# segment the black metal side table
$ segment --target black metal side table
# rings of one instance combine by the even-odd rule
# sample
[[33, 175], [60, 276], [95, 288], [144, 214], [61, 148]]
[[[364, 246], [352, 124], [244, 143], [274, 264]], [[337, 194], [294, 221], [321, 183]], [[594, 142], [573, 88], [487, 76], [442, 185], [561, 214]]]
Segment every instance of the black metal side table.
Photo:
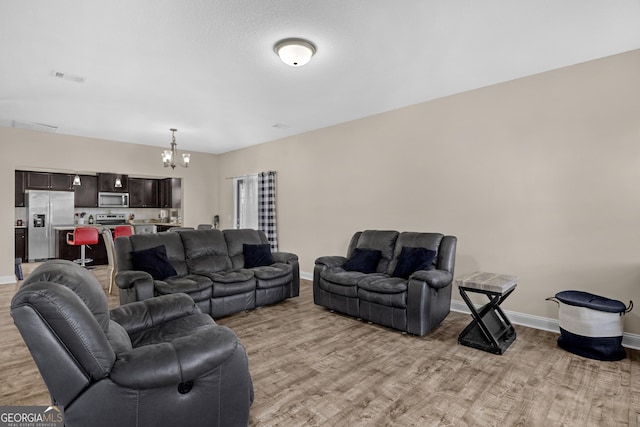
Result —
[[[473, 320], [462, 332], [457, 339], [460, 344], [468, 346], [489, 352], [502, 355], [516, 338], [516, 332], [511, 323], [500, 307], [503, 302], [515, 289], [517, 285], [518, 277], [514, 276], [482, 272], [477, 272], [462, 277], [456, 280], [461, 295], [471, 312]], [[480, 308], [476, 308], [467, 292], [485, 294], [490, 301]]]

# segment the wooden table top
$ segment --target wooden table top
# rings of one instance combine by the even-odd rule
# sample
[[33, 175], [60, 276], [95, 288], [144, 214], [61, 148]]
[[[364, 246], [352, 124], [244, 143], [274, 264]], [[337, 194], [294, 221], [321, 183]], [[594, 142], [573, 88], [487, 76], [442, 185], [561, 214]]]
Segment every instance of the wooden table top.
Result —
[[456, 284], [461, 287], [480, 290], [502, 294], [517, 286], [518, 276], [483, 272], [475, 272], [456, 279]]

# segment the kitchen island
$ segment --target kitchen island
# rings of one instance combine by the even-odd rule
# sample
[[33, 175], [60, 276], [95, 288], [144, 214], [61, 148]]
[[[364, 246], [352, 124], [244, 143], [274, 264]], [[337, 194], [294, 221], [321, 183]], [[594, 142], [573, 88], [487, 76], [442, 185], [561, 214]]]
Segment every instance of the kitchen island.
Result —
[[[73, 261], [80, 258], [80, 246], [67, 245], [67, 233], [72, 233], [76, 227], [94, 227], [100, 230], [105, 227], [113, 230], [118, 225], [132, 225], [136, 234], [143, 234], [151, 232], [161, 232], [181, 225], [177, 223], [143, 222], [135, 222], [127, 224], [81, 224], [75, 225], [54, 227], [55, 235], [55, 258], [64, 259]], [[94, 259], [89, 265], [103, 265], [108, 264], [108, 261], [106, 249], [102, 234], [100, 232], [99, 237], [99, 241], [97, 245], [87, 245], [86, 250], [86, 257]]]
[[[73, 232], [76, 227], [95, 227], [100, 230], [103, 226], [96, 224], [91, 225], [84, 225], [70, 226], [54, 227], [55, 235], [55, 258], [73, 261], [80, 258], [81, 247], [67, 244], [67, 234]], [[98, 265], [103, 265], [108, 264], [108, 261], [106, 249], [102, 234], [100, 232], [98, 244], [94, 245], [86, 245], [86, 257], [94, 260], [87, 266]], [[108, 226], [106, 227], [113, 228], [112, 226]]]

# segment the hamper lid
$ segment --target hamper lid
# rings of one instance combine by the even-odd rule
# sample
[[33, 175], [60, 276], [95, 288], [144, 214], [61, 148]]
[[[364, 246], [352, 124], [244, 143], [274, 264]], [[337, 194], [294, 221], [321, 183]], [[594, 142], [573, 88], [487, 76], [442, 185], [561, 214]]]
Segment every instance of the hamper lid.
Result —
[[618, 313], [626, 311], [626, 307], [623, 302], [596, 295], [584, 291], [568, 290], [557, 293], [555, 296], [559, 301], [569, 305], [584, 307], [605, 312]]

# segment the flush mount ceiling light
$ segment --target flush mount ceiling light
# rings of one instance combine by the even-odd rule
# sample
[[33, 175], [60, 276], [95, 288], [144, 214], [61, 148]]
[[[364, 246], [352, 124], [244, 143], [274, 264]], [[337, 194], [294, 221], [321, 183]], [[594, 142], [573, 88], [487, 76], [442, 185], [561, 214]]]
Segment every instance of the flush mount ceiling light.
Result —
[[279, 42], [275, 45], [274, 49], [284, 63], [291, 66], [302, 66], [309, 62], [309, 61], [316, 51], [315, 47], [308, 41], [300, 39], [286, 39]]
[[[174, 170], [176, 165], [175, 161], [178, 157], [177, 152], [177, 145], [175, 141], [175, 133], [178, 129], [172, 128], [170, 130], [172, 133], [172, 140], [170, 146], [170, 150], [164, 150], [162, 154], [163, 163], [165, 168], [170, 166]], [[184, 153], [182, 155], [183, 163], [179, 166], [187, 167], [189, 166], [190, 158], [190, 154]]]

